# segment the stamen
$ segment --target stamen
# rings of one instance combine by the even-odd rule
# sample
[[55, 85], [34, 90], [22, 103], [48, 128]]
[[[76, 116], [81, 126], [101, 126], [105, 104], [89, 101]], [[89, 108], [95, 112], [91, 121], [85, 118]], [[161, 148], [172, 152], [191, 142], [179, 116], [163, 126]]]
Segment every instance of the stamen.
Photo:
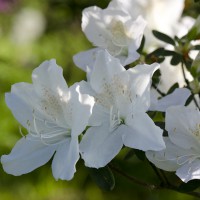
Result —
[[26, 137], [26, 136], [22, 131], [22, 129], [20, 125], [19, 127], [19, 131], [22, 137]]
[[124, 124], [124, 120], [122, 119], [121, 119], [119, 110], [117, 109], [118, 110], [114, 112], [113, 106], [111, 106], [110, 109], [110, 130], [111, 132], [118, 128], [123, 122]]
[[57, 120], [55, 119], [55, 122], [50, 121], [49, 121], [45, 119], [41, 119], [40, 117], [36, 116], [35, 110], [32, 111], [35, 111], [31, 114], [33, 114], [32, 127], [29, 119], [27, 122], [27, 129], [29, 133], [32, 137], [37, 138], [41, 140], [43, 144], [47, 145], [58, 144], [62, 143], [64, 139], [68, 138], [66, 137], [71, 137], [71, 129], [66, 127], [62, 127], [58, 125], [55, 123]]

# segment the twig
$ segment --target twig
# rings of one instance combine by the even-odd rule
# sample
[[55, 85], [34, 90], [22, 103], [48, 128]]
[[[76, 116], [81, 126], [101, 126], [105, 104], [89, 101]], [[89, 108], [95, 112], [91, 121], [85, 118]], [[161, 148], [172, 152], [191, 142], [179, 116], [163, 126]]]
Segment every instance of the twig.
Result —
[[150, 184], [144, 181], [138, 179], [134, 177], [129, 175], [122, 171], [118, 168], [111, 164], [109, 164], [109, 166], [112, 170], [116, 172], [122, 176], [126, 178], [132, 182], [136, 184], [140, 185], [151, 190], [155, 190], [166, 189], [174, 191], [185, 194], [189, 194], [188, 195], [200, 198], [200, 193], [196, 192], [188, 192], [180, 191], [179, 188], [169, 183], [167, 179], [166, 179], [169, 185], [159, 185], [159, 186], [152, 184]]
[[152, 184], [150, 184], [145, 182], [134, 177], [127, 174], [111, 164], [109, 164], [109, 166], [112, 170], [125, 177], [129, 180], [137, 184], [152, 190], [154, 189], [158, 189], [160, 187]]
[[158, 88], [154, 83], [152, 83], [152, 87], [163, 97], [167, 95], [160, 90]]
[[[188, 88], [191, 90], [189, 91], [192, 91], [191, 86], [190, 88], [189, 82], [186, 77], [185, 71], [184, 68], [183, 63], [182, 61], [181, 65], [183, 76]], [[196, 107], [200, 110], [200, 108], [195, 98], [193, 93], [192, 93], [194, 104], [195, 102]]]

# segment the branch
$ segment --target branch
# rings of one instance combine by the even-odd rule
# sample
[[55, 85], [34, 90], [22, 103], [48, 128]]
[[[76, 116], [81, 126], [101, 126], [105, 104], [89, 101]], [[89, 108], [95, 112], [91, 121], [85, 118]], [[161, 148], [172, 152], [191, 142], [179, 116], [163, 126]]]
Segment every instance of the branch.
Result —
[[152, 87], [163, 97], [167, 95], [160, 90], [158, 88], [154, 83], [152, 83]]
[[158, 189], [160, 187], [152, 184], [147, 183], [134, 177], [129, 175], [122, 171], [118, 168], [111, 164], [109, 164], [110, 169], [111, 169], [116, 172], [122, 176], [126, 178], [132, 182], [133, 182], [144, 187], [152, 190], [154, 189]]
[[196, 197], [200, 198], [200, 193], [196, 192], [188, 192], [180, 191], [179, 188], [171, 184], [167, 181], [167, 185], [156, 185], [148, 183], [144, 181], [138, 179], [133, 176], [129, 175], [113, 165], [114, 164], [109, 164], [110, 169], [111, 169], [116, 172], [122, 176], [126, 178], [132, 182], [146, 188], [151, 190], [155, 190], [166, 189], [174, 191], [185, 194]]

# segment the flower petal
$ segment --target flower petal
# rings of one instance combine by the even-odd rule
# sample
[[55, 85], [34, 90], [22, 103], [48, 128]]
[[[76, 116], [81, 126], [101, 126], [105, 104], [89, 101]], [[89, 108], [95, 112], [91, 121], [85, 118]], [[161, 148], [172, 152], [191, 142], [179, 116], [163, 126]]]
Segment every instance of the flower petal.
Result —
[[125, 121], [126, 126], [124, 126], [124, 128], [123, 141], [124, 145], [129, 147], [134, 148], [145, 151], [149, 150], [153, 150], [157, 151], [161, 150], [165, 148], [165, 144], [163, 140], [162, 134], [163, 130], [156, 126], [150, 117], [145, 113], [135, 113], [134, 115], [128, 116], [126, 120]]
[[103, 47], [101, 48], [106, 48], [111, 45], [111, 46], [115, 46], [112, 42], [112, 36], [109, 30], [109, 26], [112, 20], [113, 20], [113, 16], [120, 17], [123, 19], [129, 17], [126, 13], [121, 10], [117, 9], [118, 10], [108, 9], [102, 9], [96, 6], [92, 6], [83, 10], [82, 17], [82, 29], [89, 41], [90, 41], [96, 46]]
[[76, 137], [72, 138], [69, 138], [66, 142], [59, 145], [54, 156], [52, 164], [52, 169], [53, 175], [56, 180], [60, 179], [65, 180], [71, 180], [73, 177], [76, 170], [75, 166], [79, 158], [79, 155], [78, 138]]
[[23, 83], [19, 83], [12, 86], [12, 88], [11, 93], [6, 93], [5, 96], [6, 103], [12, 112], [15, 118], [26, 128], [27, 128], [27, 121], [33, 121], [33, 111], [32, 104], [33, 106], [36, 102], [35, 101], [35, 93], [32, 85], [31, 84]]
[[44, 88], [46, 88], [50, 89], [51, 93], [54, 92], [60, 96], [65, 92], [68, 91], [68, 87], [65, 80], [63, 76], [63, 72], [62, 68], [57, 65], [55, 60], [53, 58], [52, 60], [43, 62], [40, 66], [35, 69], [32, 74], [32, 78], [33, 84], [37, 92], [43, 96], [46, 90], [44, 92]]
[[150, 161], [157, 167], [164, 170], [169, 171], [176, 171], [181, 165], [183, 163], [187, 161], [189, 157], [187, 156], [193, 153], [192, 151], [189, 151], [179, 147], [173, 144], [168, 137], [164, 137], [163, 139], [164, 139], [166, 145], [166, 149], [165, 149], [161, 151], [147, 151], [146, 154], [147, 157], [149, 161]]
[[132, 95], [137, 96], [140, 98], [138, 98], [139, 102], [137, 102], [137, 108], [139, 105], [139, 109], [141, 109], [146, 112], [150, 105], [150, 94], [151, 78], [154, 72], [159, 68], [159, 64], [155, 63], [151, 65], [145, 65], [147, 64], [142, 65], [138, 65], [133, 68], [129, 69], [128, 72], [130, 76], [130, 79], [132, 79], [131, 86]]
[[[71, 126], [72, 133], [71, 131], [72, 136], [75, 135], [77, 136], [78, 135], [82, 133], [88, 124], [89, 117], [91, 116], [92, 110], [94, 103], [94, 98], [91, 96], [87, 94], [83, 94], [79, 91], [83, 91], [85, 86], [86, 86], [84, 81], [79, 82], [81, 83], [77, 83], [72, 86], [69, 88], [71, 97], [69, 104], [71, 104], [71, 115], [72, 119]], [[87, 88], [84, 89], [87, 90]], [[84, 117], [83, 115], [84, 113]]]
[[32, 136], [27, 136], [26, 138], [24, 137], [18, 141], [14, 147], [9, 155], [3, 155], [1, 158], [1, 162], [3, 166], [4, 171], [5, 171], [9, 174], [11, 174], [17, 176], [28, 173], [41, 166], [48, 162], [53, 155], [55, 151], [56, 147], [56, 145], [46, 145], [39, 140], [35, 140], [37, 139], [30, 137]]
[[83, 52], [81, 52], [73, 56], [73, 60], [76, 65], [77, 66], [84, 71], [87, 72], [87, 79], [89, 80], [90, 75], [93, 69], [97, 54], [99, 50], [102, 50], [99, 48], [94, 48]]
[[81, 155], [85, 162], [85, 165], [89, 167], [98, 168], [103, 167], [111, 161], [118, 153], [122, 147], [123, 145], [122, 139], [121, 137], [122, 133], [122, 129], [119, 127], [116, 131], [112, 132], [109, 131], [109, 126], [105, 124], [104, 125], [97, 127], [92, 127], [88, 129], [85, 135], [84, 135], [80, 144], [80, 149]]
[[194, 148], [199, 149], [199, 143], [200, 137], [198, 133], [200, 118], [200, 113], [197, 109], [181, 106], [170, 106], [166, 111], [166, 130], [168, 131], [169, 137], [173, 143], [185, 149], [187, 149]]
[[196, 179], [200, 179], [200, 160], [198, 159], [197, 158], [194, 162], [185, 164], [179, 168], [176, 172], [176, 174], [182, 181], [186, 183], [191, 180]]
[[101, 50], [97, 55], [97, 57], [93, 71], [91, 75], [90, 83], [92, 88], [98, 93], [100, 93], [102, 89], [103, 84], [105, 84], [105, 82], [109, 83], [113, 77], [115, 75], [124, 71], [126, 71], [120, 63], [119, 60], [111, 56], [105, 49], [105, 51]]
[[151, 106], [150, 106], [149, 110], [154, 111], [158, 111], [165, 112], [168, 107], [178, 105], [184, 105], [186, 101], [190, 95], [191, 93], [189, 89], [185, 88], [176, 88], [174, 92], [160, 99], [156, 102], [151, 102]]

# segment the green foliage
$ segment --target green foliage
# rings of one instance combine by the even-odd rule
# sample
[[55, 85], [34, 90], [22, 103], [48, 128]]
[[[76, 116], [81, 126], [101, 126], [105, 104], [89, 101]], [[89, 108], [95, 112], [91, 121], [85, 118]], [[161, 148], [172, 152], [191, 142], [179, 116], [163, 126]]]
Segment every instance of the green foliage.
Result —
[[88, 168], [89, 172], [90, 175], [96, 184], [102, 189], [108, 191], [113, 190], [115, 185], [115, 179], [112, 172], [109, 167], [105, 166], [107, 167], [100, 168], [98, 169], [92, 168]]
[[182, 191], [186, 192], [190, 192], [198, 188], [200, 184], [200, 180], [192, 180], [187, 183], [181, 183], [179, 187], [179, 190]]
[[169, 44], [170, 44], [174, 46], [175, 44], [175, 42], [172, 38], [165, 34], [155, 30], [152, 31], [152, 32], [155, 37], [160, 40]]

